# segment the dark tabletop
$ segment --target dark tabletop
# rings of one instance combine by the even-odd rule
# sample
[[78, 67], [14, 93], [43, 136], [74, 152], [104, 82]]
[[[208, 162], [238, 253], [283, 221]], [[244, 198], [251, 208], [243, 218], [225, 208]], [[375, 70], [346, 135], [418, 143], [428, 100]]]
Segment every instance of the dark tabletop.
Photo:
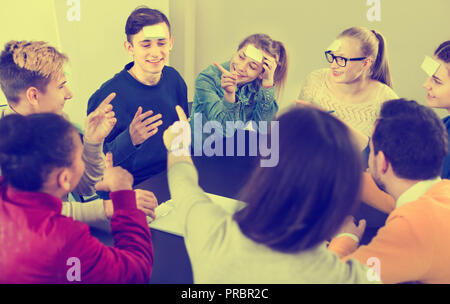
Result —
[[[227, 197], [237, 199], [240, 191], [250, 176], [254, 167], [259, 164], [257, 156], [215, 156], [209, 157], [204, 156], [192, 156], [199, 175], [199, 183], [205, 192]], [[150, 283], [170, 283], [174, 284], [187, 283], [193, 283], [193, 279], [191, 266], [184, 242], [182, 237], [151, 228], [152, 239], [154, 250], [154, 265]], [[367, 218], [367, 230], [361, 243], [366, 245], [376, 233], [377, 229], [385, 223], [386, 215], [362, 203], [360, 208], [355, 215], [356, 219]], [[170, 196], [166, 172], [162, 172], [137, 185], [136, 188], [151, 191], [157, 196], [159, 204], [168, 200]], [[113, 245], [112, 236], [106, 232], [91, 227], [92, 234], [108, 245]], [[247, 144], [249, 134], [247, 130], [245, 139]], [[247, 148], [245, 155], [250, 155]], [[224, 147], [227, 145], [226, 140], [224, 140]], [[234, 139], [235, 146], [236, 148], [236, 139]]]

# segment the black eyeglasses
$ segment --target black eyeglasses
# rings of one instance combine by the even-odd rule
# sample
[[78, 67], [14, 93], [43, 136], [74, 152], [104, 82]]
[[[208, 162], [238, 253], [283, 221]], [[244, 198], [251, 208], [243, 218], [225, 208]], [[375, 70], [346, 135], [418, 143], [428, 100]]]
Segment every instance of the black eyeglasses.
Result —
[[360, 61], [365, 59], [368, 57], [351, 58], [347, 58], [339, 56], [335, 56], [331, 51], [326, 51], [325, 54], [325, 56], [328, 62], [331, 63], [332, 63], [335, 59], [338, 66], [345, 67], [348, 60], [349, 61]]

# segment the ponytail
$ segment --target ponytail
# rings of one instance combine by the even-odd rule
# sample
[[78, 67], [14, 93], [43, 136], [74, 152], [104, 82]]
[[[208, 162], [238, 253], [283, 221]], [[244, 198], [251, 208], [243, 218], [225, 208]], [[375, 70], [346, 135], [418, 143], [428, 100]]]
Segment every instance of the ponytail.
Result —
[[344, 30], [339, 36], [339, 38], [343, 36], [353, 38], [359, 40], [361, 44], [361, 51], [364, 57], [370, 57], [374, 58], [374, 62], [371, 68], [371, 79], [379, 81], [383, 83], [392, 88], [392, 82], [390, 73], [388, 60], [386, 43], [384, 38], [379, 32], [362, 27], [354, 27]]
[[372, 29], [372, 32], [376, 37], [378, 41], [378, 51], [377, 56], [372, 68], [372, 74], [371, 78], [381, 82], [392, 88], [392, 83], [389, 66], [387, 54], [387, 49], [384, 37], [379, 33]]
[[273, 41], [273, 48], [278, 50], [279, 55], [279, 59], [277, 65], [274, 76], [274, 84], [276, 88], [277, 93], [278, 95], [283, 88], [284, 88], [287, 76], [288, 70], [288, 57], [286, 49], [283, 43], [279, 41]]

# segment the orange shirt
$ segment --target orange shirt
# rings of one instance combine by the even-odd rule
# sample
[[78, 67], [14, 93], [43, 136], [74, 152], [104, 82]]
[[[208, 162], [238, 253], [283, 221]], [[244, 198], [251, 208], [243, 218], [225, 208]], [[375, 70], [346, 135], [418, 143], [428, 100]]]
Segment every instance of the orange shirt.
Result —
[[[435, 184], [415, 200], [404, 203], [393, 210], [387, 219], [384, 227], [380, 229], [369, 245], [357, 247], [357, 243], [347, 236], [333, 239], [329, 246], [330, 250], [336, 253], [345, 260], [353, 258], [366, 264], [369, 258], [376, 258], [379, 266], [379, 274], [383, 283], [397, 283], [415, 281], [420, 281], [424, 283], [450, 283], [450, 180], [442, 180]], [[376, 194], [375, 190], [372, 194]]]

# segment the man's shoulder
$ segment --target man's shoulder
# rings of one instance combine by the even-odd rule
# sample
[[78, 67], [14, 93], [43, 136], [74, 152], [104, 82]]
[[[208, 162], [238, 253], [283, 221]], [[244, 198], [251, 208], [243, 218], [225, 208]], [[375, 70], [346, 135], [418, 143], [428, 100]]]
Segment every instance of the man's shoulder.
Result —
[[2, 106], [4, 105], [0, 106], [0, 118], [2, 118], [8, 115], [13, 114], [18, 114], [16, 113], [7, 105]]
[[[88, 101], [88, 112], [92, 112], [111, 92], [116, 92], [118, 88], [124, 87], [126, 84], [126, 79], [124, 75], [127, 71], [125, 69], [115, 74], [115, 75], [111, 78], [103, 83], [90, 97]], [[118, 99], [116, 95], [116, 100]]]
[[443, 179], [437, 183], [430, 188], [426, 193], [426, 195], [431, 197], [439, 201], [443, 200], [450, 204], [450, 180], [447, 179]]
[[184, 83], [184, 80], [180, 73], [173, 67], [169, 66], [165, 66], [163, 69], [163, 73], [167, 75], [170, 79], [182, 80]]
[[163, 69], [164, 72], [173, 74], [180, 75], [178, 71], [173, 67], [171, 66], [165, 65]]
[[2, 105], [1, 107], [0, 105], [0, 119], [6, 116], [7, 114], [6, 115], [6, 110], [7, 106]]
[[408, 203], [394, 210], [395, 213], [400, 214], [409, 218], [419, 218], [430, 217], [437, 209], [442, 210], [439, 212], [443, 213], [448, 214], [450, 219], [450, 180], [444, 179], [434, 185], [423, 194], [414, 201]]
[[[447, 129], [448, 131], [450, 128], [450, 114], [448, 117], [447, 115], [444, 119], [443, 117], [443, 122]], [[450, 134], [449, 135], [450, 137]]]
[[117, 86], [118, 85], [124, 82], [125, 79], [123, 74], [127, 71], [123, 70], [114, 75], [114, 76], [103, 83], [97, 91], [97, 92], [102, 91], [106, 91]]

